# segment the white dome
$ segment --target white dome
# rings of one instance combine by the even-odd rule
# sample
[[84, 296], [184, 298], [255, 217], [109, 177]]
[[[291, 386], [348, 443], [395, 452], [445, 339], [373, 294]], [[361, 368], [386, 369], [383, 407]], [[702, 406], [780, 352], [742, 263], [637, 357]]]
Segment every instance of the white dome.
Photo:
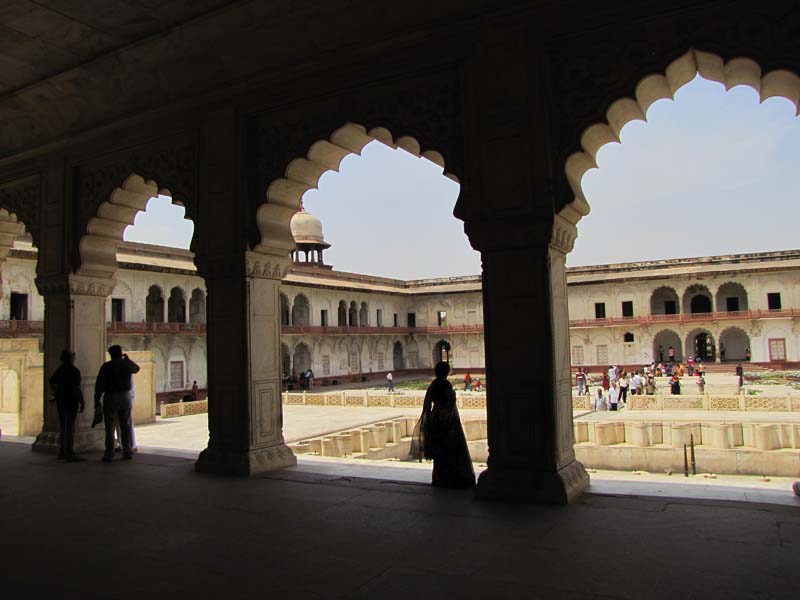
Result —
[[325, 244], [321, 220], [316, 217], [308, 213], [301, 209], [299, 212], [295, 213], [290, 222], [290, 228], [296, 244], [307, 243]]

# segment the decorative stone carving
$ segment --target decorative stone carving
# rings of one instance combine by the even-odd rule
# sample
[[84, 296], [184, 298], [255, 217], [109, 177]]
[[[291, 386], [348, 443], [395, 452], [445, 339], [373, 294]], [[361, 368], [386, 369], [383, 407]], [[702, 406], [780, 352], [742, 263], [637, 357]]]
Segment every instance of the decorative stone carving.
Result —
[[91, 218], [96, 216], [102, 203], [108, 201], [115, 188], [120, 187], [128, 176], [135, 173], [147, 180], [157, 181], [160, 189], [168, 189], [176, 201], [180, 201], [186, 208], [186, 218], [196, 219], [197, 177], [197, 147], [194, 141], [171, 142], [169, 140], [152, 142], [127, 152], [114, 155], [112, 159], [99, 163], [89, 163], [81, 165], [76, 169], [78, 196], [76, 200], [80, 217], [76, 221], [76, 233], [79, 239], [86, 230], [86, 225]]
[[247, 276], [252, 277], [272, 279], [276, 279], [280, 280], [284, 278], [290, 269], [290, 262], [288, 258], [282, 259], [277, 256], [267, 255], [255, 252], [246, 252], [246, 270]]
[[112, 278], [97, 278], [78, 275], [71, 275], [61, 278], [48, 279], [36, 278], [36, 285], [40, 293], [43, 297], [63, 295], [78, 296], [92, 296], [105, 297], [110, 296], [117, 284], [117, 280]]
[[560, 215], [556, 215], [554, 219], [552, 235], [550, 246], [559, 251], [568, 254], [573, 249], [575, 241], [577, 237], [577, 227], [566, 219]]
[[41, 179], [36, 175], [0, 184], [0, 207], [14, 213], [32, 235], [35, 245], [40, 242], [41, 223], [40, 221]]

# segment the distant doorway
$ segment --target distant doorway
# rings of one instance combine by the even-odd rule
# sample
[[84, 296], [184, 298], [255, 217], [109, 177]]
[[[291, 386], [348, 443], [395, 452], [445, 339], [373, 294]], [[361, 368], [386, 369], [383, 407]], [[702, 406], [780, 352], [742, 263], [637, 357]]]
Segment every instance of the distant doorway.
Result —
[[715, 347], [712, 336], [705, 332], [701, 332], [694, 337], [694, 355], [701, 358], [705, 362], [715, 360]]
[[439, 362], [451, 362], [451, 346], [448, 341], [443, 340], [439, 340], [434, 347], [433, 354], [433, 361], [434, 365]]

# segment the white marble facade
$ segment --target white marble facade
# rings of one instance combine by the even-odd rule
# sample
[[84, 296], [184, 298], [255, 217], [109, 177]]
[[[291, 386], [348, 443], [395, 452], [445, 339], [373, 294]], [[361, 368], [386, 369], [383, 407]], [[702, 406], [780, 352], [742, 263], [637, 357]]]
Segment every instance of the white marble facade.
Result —
[[[800, 251], [573, 268], [567, 271], [572, 365], [643, 364], [659, 359], [659, 345], [666, 359], [670, 344], [680, 359], [696, 349], [697, 336], [704, 333], [711, 338], [706, 345], [718, 360], [722, 341], [728, 361], [744, 360], [747, 349], [753, 362], [800, 361], [797, 325], [800, 319]], [[483, 310], [480, 277], [404, 281], [338, 272], [329, 268], [295, 265], [281, 285], [282, 345], [281, 370], [287, 373], [312, 368], [317, 378], [354, 377], [407, 369], [430, 369], [447, 346], [454, 368], [484, 370]], [[201, 388], [206, 386], [205, 287], [187, 251], [126, 243], [120, 248], [117, 284], [106, 304], [106, 321], [112, 323], [112, 309], [123, 322], [109, 327], [109, 343], [119, 343], [131, 350], [152, 350], [155, 364], [157, 392], [184, 390], [196, 380]], [[2, 279], [0, 319], [22, 318], [39, 322], [43, 317], [43, 301], [35, 286], [36, 250], [20, 242], [0, 268]], [[156, 285], [164, 303], [147, 301]]]

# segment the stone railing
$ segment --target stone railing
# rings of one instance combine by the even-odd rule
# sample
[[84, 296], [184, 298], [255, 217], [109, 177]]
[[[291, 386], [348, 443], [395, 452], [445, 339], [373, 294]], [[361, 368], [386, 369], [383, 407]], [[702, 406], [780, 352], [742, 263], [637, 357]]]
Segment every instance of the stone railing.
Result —
[[[403, 459], [408, 456], [411, 440], [417, 421], [417, 417], [400, 417], [393, 419], [374, 423], [332, 433], [312, 437], [288, 444], [296, 454], [313, 454], [329, 457], [348, 457], [374, 459], [385, 459], [390, 458]], [[462, 424], [467, 441], [485, 440], [487, 436], [487, 419], [463, 419]]]
[[184, 323], [168, 322], [164, 323], [148, 322], [143, 321], [139, 322], [125, 322], [116, 321], [107, 323], [107, 334], [111, 335], [138, 334], [181, 334], [206, 335], [206, 325], [202, 323]]
[[654, 325], [666, 323], [679, 324], [706, 321], [755, 319], [782, 318], [800, 316], [800, 309], [782, 309], [780, 310], [750, 310], [704, 313], [657, 315], [646, 315], [631, 317], [615, 317], [588, 319], [576, 319], [570, 320], [570, 327], [596, 327], [642, 325]]
[[[758, 395], [752, 396], [741, 394], [720, 395], [705, 394], [701, 395], [646, 395], [628, 396], [628, 401], [624, 410], [689, 410], [712, 411], [733, 411], [752, 412], [756, 411], [771, 412], [800, 412], [800, 396], [786, 395]], [[594, 398], [589, 396], [573, 396], [572, 401], [573, 409], [592, 410]]]
[[21, 321], [12, 319], [13, 320], [0, 320], [0, 337], [16, 337], [30, 335], [39, 335], [44, 333], [44, 321], [29, 321], [25, 320]]
[[430, 326], [406, 327], [360, 326], [317, 326], [281, 325], [281, 334], [286, 335], [383, 335], [406, 334], [422, 334], [429, 333], [434, 334], [483, 333], [484, 329], [483, 324], [477, 325]]
[[614, 421], [594, 422], [577, 420], [574, 424], [575, 444], [589, 443], [601, 446], [624, 444], [640, 447], [663, 445], [682, 449], [684, 444], [716, 449], [730, 449], [740, 447], [762, 450], [800, 449], [800, 423], [773, 424], [751, 423], [662, 422]]
[[[390, 393], [372, 390], [349, 390], [345, 391], [318, 393], [296, 392], [283, 392], [283, 403], [287, 405], [333, 406], [364, 407], [422, 407], [425, 395], [425, 391], [413, 392], [402, 392]], [[456, 391], [457, 407], [464, 409], [469, 408], [486, 409], [486, 392], [464, 392]]]
[[160, 410], [160, 414], [161, 418], [166, 418], [206, 413], [208, 412], [208, 399], [203, 400], [186, 402], [168, 403], [161, 403]]

